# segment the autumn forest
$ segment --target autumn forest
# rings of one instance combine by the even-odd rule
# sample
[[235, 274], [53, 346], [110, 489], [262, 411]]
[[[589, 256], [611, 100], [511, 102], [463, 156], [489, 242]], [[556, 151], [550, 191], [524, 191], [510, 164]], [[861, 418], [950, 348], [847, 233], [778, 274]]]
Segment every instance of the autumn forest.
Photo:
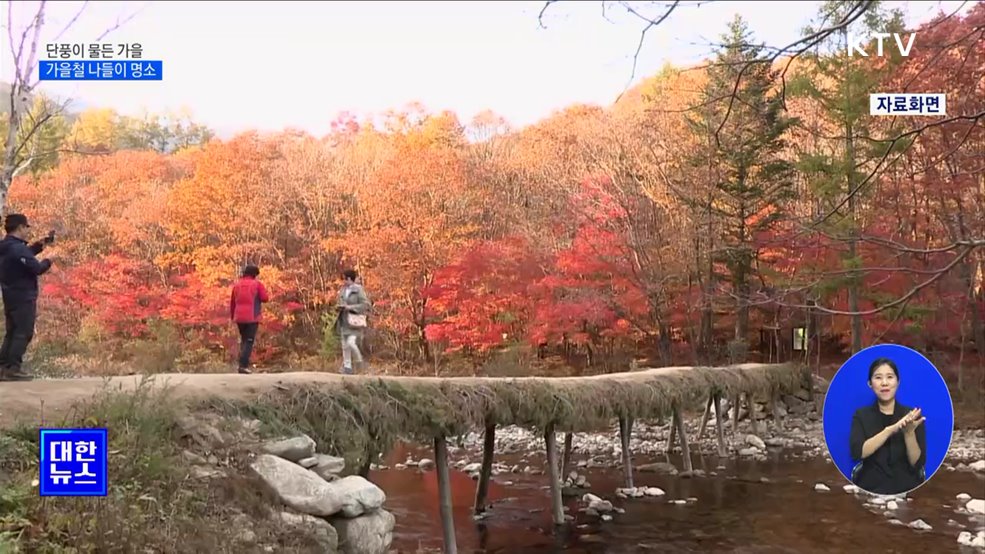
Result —
[[[228, 318], [228, 287], [244, 263], [255, 262], [272, 295], [255, 353], [260, 367], [337, 367], [338, 340], [331, 331], [341, 269], [356, 267], [374, 304], [368, 345], [374, 365], [407, 372], [504, 374], [514, 365], [537, 366], [543, 371], [610, 371], [637, 363], [658, 365], [796, 359], [825, 364], [879, 341], [905, 344], [949, 361], [956, 379], [973, 380], [956, 369], [985, 362], [985, 3], [962, 15], [942, 15], [924, 25], [908, 57], [848, 57], [838, 48], [841, 32], [798, 56], [773, 59], [739, 19], [722, 31], [721, 46], [702, 67], [668, 67], [625, 93], [610, 106], [573, 105], [529, 127], [515, 129], [491, 111], [467, 120], [414, 105], [369, 119], [340, 114], [323, 138], [292, 130], [273, 134], [245, 133], [220, 141], [206, 128], [180, 116], [124, 117], [105, 107], [54, 116], [20, 136], [19, 170], [10, 187], [6, 210], [28, 213], [36, 232], [57, 229], [58, 241], [45, 254], [58, 260], [43, 282], [35, 360], [76, 372], [99, 372], [114, 364], [151, 371], [216, 367], [231, 363], [237, 335]], [[936, 117], [870, 117], [870, 92], [947, 93], [947, 115]], [[899, 15], [874, 11], [865, 23], [881, 30], [899, 24]], [[33, 98], [35, 112], [45, 111], [50, 100], [39, 94]]]

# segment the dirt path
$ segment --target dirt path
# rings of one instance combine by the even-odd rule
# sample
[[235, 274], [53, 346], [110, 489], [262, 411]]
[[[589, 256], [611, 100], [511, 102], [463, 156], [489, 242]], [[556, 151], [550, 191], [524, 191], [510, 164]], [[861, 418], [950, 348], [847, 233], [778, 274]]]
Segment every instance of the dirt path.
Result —
[[[278, 386], [319, 383], [341, 383], [347, 380], [387, 379], [405, 383], [444, 381], [459, 384], [474, 384], [490, 381], [507, 381], [548, 380], [555, 384], [598, 380], [633, 381], [649, 379], [655, 376], [669, 376], [694, 369], [690, 367], [668, 367], [630, 372], [580, 377], [546, 378], [537, 377], [499, 378], [465, 377], [448, 378], [379, 376], [344, 376], [333, 373], [305, 372], [241, 375], [236, 373], [220, 374], [159, 374], [152, 377], [138, 375], [101, 378], [91, 377], [68, 379], [47, 379], [28, 382], [0, 382], [0, 428], [9, 427], [22, 423], [41, 424], [54, 424], [70, 411], [76, 402], [87, 399], [107, 388], [116, 391], [133, 391], [145, 379], [152, 379], [154, 386], [171, 386], [173, 398], [186, 401], [217, 397], [232, 400], [249, 400], [272, 390]], [[772, 366], [761, 364], [743, 364], [730, 369], [759, 369]]]

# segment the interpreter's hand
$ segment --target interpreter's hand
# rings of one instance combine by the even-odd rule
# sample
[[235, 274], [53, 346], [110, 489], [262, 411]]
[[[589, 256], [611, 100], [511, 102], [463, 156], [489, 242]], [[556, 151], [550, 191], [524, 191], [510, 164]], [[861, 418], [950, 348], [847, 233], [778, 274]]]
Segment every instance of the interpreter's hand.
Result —
[[914, 433], [919, 426], [925, 421], [925, 417], [922, 417], [920, 408], [915, 408], [897, 423], [903, 431], [908, 434]]

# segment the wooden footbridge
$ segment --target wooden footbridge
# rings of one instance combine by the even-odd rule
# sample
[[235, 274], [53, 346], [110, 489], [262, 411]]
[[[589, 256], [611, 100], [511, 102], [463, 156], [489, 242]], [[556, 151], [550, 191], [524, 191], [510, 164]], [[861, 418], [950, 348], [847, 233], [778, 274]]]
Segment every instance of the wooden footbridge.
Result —
[[[398, 440], [407, 439], [433, 444], [444, 533], [445, 552], [457, 552], [452, 514], [447, 439], [473, 431], [484, 432], [483, 454], [474, 508], [477, 514], [484, 511], [493, 462], [496, 427], [515, 425], [532, 429], [542, 435], [547, 456], [553, 521], [559, 526], [566, 523], [562, 500], [562, 476], [567, 473], [573, 433], [607, 431], [618, 420], [626, 488], [633, 488], [632, 454], [629, 447], [634, 421], [672, 419], [669, 449], [676, 440], [682, 449], [685, 473], [692, 471], [688, 439], [683, 421], [685, 407], [705, 405], [699, 433], [704, 433], [713, 407], [719, 456], [726, 457], [721, 401], [728, 397], [733, 407], [744, 400], [753, 415], [751, 398], [772, 402], [774, 416], [779, 397], [812, 387], [808, 370], [796, 364], [744, 364], [725, 367], [670, 367], [584, 377], [554, 378], [443, 378], [339, 375], [313, 372], [243, 375], [235, 374], [169, 374], [153, 376], [153, 383], [167, 386], [171, 399], [194, 406], [218, 402], [248, 410], [258, 405], [275, 410], [288, 422], [325, 444], [343, 444], [363, 453], [361, 464], [363, 468]], [[0, 383], [0, 426], [46, 423], [50, 425], [73, 412], [81, 403], [104, 391], [134, 392], [148, 381], [142, 376]], [[560, 455], [556, 434], [565, 433]]]

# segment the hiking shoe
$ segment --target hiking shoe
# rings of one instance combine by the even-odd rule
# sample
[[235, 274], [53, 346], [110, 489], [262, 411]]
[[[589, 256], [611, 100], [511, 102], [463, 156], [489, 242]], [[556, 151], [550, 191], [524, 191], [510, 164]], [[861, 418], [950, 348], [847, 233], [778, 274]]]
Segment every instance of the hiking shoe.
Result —
[[340, 372], [341, 374], [346, 375], [351, 375], [354, 373], [353, 372], [352, 368], [349, 368], [343, 367]]
[[0, 381], [31, 381], [35, 378], [30, 372], [20, 369], [3, 368], [0, 372]]
[[252, 374], [252, 371], [248, 368], [244, 368], [242, 367], [238, 369], [238, 373], [243, 374]]

